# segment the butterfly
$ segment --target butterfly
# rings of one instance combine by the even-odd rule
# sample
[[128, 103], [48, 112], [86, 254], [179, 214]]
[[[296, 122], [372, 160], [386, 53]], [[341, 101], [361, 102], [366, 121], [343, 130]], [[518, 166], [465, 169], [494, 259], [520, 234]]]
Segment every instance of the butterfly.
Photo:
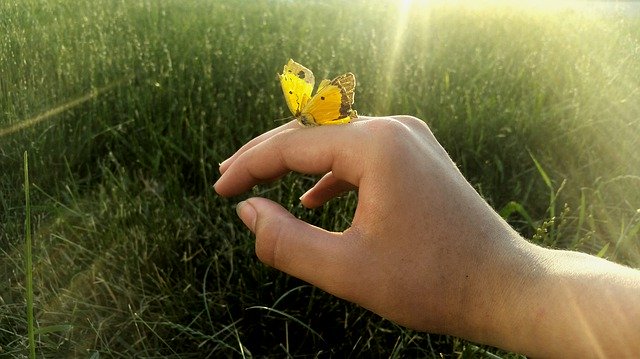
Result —
[[312, 96], [315, 80], [313, 73], [308, 69], [291, 59], [283, 67], [283, 73], [278, 75], [286, 102], [293, 115], [301, 125], [308, 127], [320, 125], [343, 124], [349, 123], [353, 119], [357, 118], [357, 112], [351, 108], [354, 101], [354, 92], [356, 84], [355, 75], [350, 72], [339, 76], [331, 80], [325, 79], [321, 81], [315, 94]]

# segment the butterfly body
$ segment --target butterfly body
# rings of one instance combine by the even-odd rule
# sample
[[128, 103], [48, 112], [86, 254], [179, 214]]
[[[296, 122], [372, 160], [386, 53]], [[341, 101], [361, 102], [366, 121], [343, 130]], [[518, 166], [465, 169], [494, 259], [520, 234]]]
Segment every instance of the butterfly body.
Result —
[[290, 59], [279, 76], [286, 102], [290, 110], [299, 123], [308, 127], [312, 126], [349, 123], [352, 119], [357, 118], [357, 112], [351, 108], [354, 101], [355, 77], [352, 73], [343, 74], [331, 80], [325, 79], [319, 85], [316, 93], [312, 96], [315, 78], [310, 70]]

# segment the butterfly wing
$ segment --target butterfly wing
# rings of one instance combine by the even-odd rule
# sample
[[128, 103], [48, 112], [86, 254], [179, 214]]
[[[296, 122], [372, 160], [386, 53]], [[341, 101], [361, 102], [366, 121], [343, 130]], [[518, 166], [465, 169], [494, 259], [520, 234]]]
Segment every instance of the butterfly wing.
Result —
[[295, 117], [299, 116], [311, 97], [315, 81], [314, 75], [309, 69], [290, 59], [288, 63], [284, 66], [282, 74], [279, 74], [279, 78], [286, 102], [290, 110]]
[[303, 108], [299, 121], [306, 126], [349, 123], [352, 119], [357, 118], [357, 112], [351, 108], [354, 101], [355, 81], [355, 77], [352, 73], [348, 73], [331, 80], [323, 80], [320, 84], [317, 92], [307, 103]]

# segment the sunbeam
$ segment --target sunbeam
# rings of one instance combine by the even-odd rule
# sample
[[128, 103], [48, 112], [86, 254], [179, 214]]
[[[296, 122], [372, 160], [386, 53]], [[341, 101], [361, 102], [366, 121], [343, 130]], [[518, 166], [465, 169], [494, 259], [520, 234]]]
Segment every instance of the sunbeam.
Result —
[[82, 104], [97, 97], [106, 92], [107, 92], [131, 79], [129, 76], [99, 88], [92, 90], [84, 95], [76, 98], [54, 108], [48, 110], [34, 117], [20, 121], [4, 128], [0, 128], [0, 137], [6, 136], [36, 125], [46, 120], [49, 120], [59, 114]]
[[[392, 38], [384, 69], [384, 76], [382, 88], [383, 90], [379, 92], [379, 99], [377, 103], [382, 113], [388, 113], [391, 106], [394, 85], [395, 75], [398, 70], [398, 66], [405, 40], [405, 34], [408, 27], [409, 17], [413, 3], [411, 0], [405, 0], [398, 3], [397, 14], [394, 18], [395, 24], [394, 34]], [[428, 6], [420, 10], [428, 9]]]

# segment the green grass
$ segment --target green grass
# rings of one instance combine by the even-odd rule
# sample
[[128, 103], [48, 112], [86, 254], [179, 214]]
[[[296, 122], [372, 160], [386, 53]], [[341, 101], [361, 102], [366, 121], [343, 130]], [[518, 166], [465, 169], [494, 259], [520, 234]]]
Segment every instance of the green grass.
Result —
[[29, 358], [34, 359], [35, 357], [35, 336], [33, 298], [34, 294], [33, 285], [33, 270], [32, 239], [31, 217], [30, 200], [30, 186], [28, 160], [28, 153], [25, 151], [23, 156], [24, 160], [24, 182], [25, 204], [25, 249], [24, 253], [25, 263], [26, 289], [25, 293], [27, 310], [26, 309], [27, 327], [27, 333], [29, 352]]
[[[28, 356], [28, 322], [34, 319], [37, 356], [113, 357], [326, 356], [516, 356], [450, 337], [409, 331], [260, 264], [253, 254], [253, 239], [237, 217], [233, 206], [240, 198], [222, 199], [210, 188], [218, 174], [216, 165], [252, 137], [279, 124], [274, 120], [288, 115], [275, 75], [290, 57], [313, 69], [318, 78], [352, 71], [359, 78], [355, 108], [363, 115], [411, 114], [424, 119], [477, 190], [524, 235], [541, 244], [599, 254], [630, 266], [640, 267], [640, 63], [640, 19], [584, 17], [572, 12], [550, 14], [504, 9], [485, 10], [443, 6], [403, 13], [392, 3], [273, 1], [245, 2], [191, 1], [7, 1], [0, 3], [0, 274], [0, 355]], [[279, 182], [256, 187], [252, 192], [279, 201], [302, 219], [333, 230], [348, 228], [357, 199], [353, 194], [315, 210], [303, 209], [296, 200], [315, 180], [309, 176], [289, 175]], [[23, 153], [28, 150], [33, 255], [24, 257], [25, 212]], [[28, 286], [25, 262], [33, 259], [34, 317], [27, 317]]]

